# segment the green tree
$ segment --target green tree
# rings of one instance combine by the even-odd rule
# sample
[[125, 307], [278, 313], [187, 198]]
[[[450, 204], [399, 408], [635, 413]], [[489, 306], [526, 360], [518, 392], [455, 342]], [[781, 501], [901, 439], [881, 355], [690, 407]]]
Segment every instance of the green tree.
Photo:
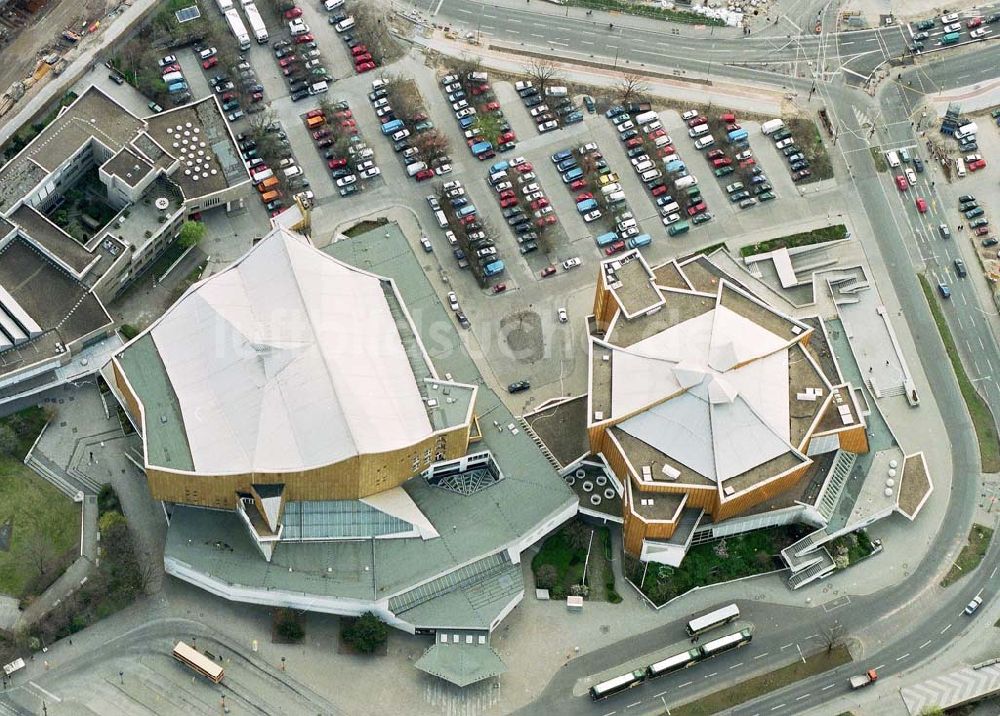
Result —
[[552, 589], [556, 584], [558, 577], [558, 571], [554, 565], [548, 564], [544, 564], [540, 566], [535, 575], [535, 579], [536, 587], [540, 589]]
[[185, 221], [182, 225], [178, 234], [178, 240], [181, 246], [187, 248], [195, 245], [201, 241], [205, 233], [205, 228], [203, 223], [195, 221]]
[[108, 511], [101, 515], [99, 522], [99, 528], [101, 533], [107, 535], [116, 532], [119, 528], [123, 527], [127, 528], [127, 522], [123, 514], [117, 511]]
[[369, 654], [378, 650], [386, 643], [388, 636], [387, 626], [372, 612], [366, 612], [349, 626], [343, 629], [341, 635], [345, 643], [362, 653]]

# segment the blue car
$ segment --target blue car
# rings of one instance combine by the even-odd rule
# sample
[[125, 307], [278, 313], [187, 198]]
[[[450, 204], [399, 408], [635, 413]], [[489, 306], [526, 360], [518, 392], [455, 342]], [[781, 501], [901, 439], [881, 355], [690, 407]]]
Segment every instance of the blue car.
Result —
[[580, 111], [576, 111], [566, 116], [563, 120], [565, 124], [573, 124], [581, 122], [583, 119], [583, 115]]
[[551, 159], [553, 163], [558, 164], [563, 161], [572, 157], [572, 152], [569, 150], [562, 150], [552, 155]]

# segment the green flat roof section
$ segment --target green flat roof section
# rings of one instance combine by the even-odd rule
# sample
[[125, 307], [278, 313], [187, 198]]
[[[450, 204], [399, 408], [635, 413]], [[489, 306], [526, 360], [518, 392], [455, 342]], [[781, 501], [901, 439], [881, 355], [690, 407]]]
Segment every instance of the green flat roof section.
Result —
[[175, 393], [167, 377], [165, 368], [151, 335], [147, 333], [120, 353], [118, 357], [131, 385], [143, 407], [146, 421], [149, 425], [145, 435], [147, 464], [179, 470], [193, 471], [194, 466], [185, 431], [182, 413]]
[[524, 585], [521, 564], [509, 564], [487, 577], [465, 582], [461, 587], [437, 595], [397, 614], [417, 628], [438, 630], [452, 628], [481, 629], [488, 633], [497, 617], [514, 601], [523, 595]]
[[444, 679], [461, 687], [467, 686], [487, 678], [498, 676], [507, 670], [505, 665], [498, 655], [489, 645], [471, 644], [436, 643], [428, 649], [415, 664], [416, 668], [434, 676]]

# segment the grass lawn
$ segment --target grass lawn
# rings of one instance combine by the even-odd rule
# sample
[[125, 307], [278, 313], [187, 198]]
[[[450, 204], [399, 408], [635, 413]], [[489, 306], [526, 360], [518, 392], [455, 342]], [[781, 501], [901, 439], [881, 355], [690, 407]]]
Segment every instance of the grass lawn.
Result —
[[778, 556], [781, 550], [806, 533], [802, 528], [793, 526], [767, 529], [734, 536], [706, 544], [697, 545], [691, 548], [680, 566], [676, 568], [650, 563], [648, 568], [639, 560], [626, 557], [625, 572], [636, 586], [640, 586], [644, 594], [656, 604], [661, 604], [698, 586], [703, 586], [768, 572], [781, 567]]
[[570, 588], [581, 583], [589, 545], [590, 549], [590, 559], [587, 565], [589, 593], [586, 598], [616, 603], [621, 600], [614, 590], [614, 580], [610, 556], [610, 532], [606, 526], [596, 527], [580, 520], [571, 520], [546, 540], [531, 562], [536, 584], [540, 588], [549, 588], [552, 599], [564, 599], [570, 592]]
[[739, 254], [744, 257], [765, 253], [781, 248], [793, 248], [840, 240], [846, 238], [847, 234], [846, 226], [842, 224], [836, 224], [811, 231], [798, 233], [765, 241], [742, 247]]
[[711, 693], [695, 702], [691, 702], [671, 709], [673, 716], [708, 716], [749, 701], [811, 676], [833, 669], [852, 660], [846, 647], [838, 646], [829, 652], [825, 650], [806, 658], [805, 663], [801, 660], [771, 672], [741, 682], [729, 688]]
[[887, 172], [889, 168], [884, 155], [879, 145], [870, 146], [870, 152], [872, 156], [876, 170], [881, 173]]
[[787, 127], [795, 141], [808, 161], [811, 175], [798, 183], [805, 184], [832, 178], [833, 172], [831, 161], [828, 153], [820, 135], [819, 128], [811, 118], [790, 118], [786, 122]]
[[75, 555], [79, 547], [80, 507], [26, 467], [21, 461], [5, 456], [0, 459], [0, 526], [11, 523], [11, 538], [8, 552], [0, 549], [0, 592], [20, 598], [28, 587], [41, 578], [40, 566], [45, 566], [51, 574], [69, 553]]
[[982, 471], [988, 473], [1000, 472], [1000, 441], [992, 413], [988, 405], [976, 390], [965, 371], [959, 355], [958, 350], [935, 295], [934, 290], [924, 275], [918, 274], [919, 280], [959, 384], [960, 390], [972, 420], [979, 446]]
[[948, 587], [965, 575], [972, 571], [979, 565], [988, 549], [993, 534], [993, 530], [982, 525], [974, 524], [969, 534], [967, 543], [962, 549], [948, 573], [941, 582], [941, 587]]

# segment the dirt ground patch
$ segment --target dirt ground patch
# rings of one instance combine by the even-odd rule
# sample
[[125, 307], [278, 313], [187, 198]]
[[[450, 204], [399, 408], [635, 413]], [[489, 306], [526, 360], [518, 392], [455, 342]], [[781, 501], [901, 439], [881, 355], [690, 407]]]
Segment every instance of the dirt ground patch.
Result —
[[544, 357], [544, 345], [540, 314], [530, 310], [526, 310], [508, 316], [501, 320], [501, 329], [503, 340], [509, 351], [509, 356], [521, 363], [533, 363]]

